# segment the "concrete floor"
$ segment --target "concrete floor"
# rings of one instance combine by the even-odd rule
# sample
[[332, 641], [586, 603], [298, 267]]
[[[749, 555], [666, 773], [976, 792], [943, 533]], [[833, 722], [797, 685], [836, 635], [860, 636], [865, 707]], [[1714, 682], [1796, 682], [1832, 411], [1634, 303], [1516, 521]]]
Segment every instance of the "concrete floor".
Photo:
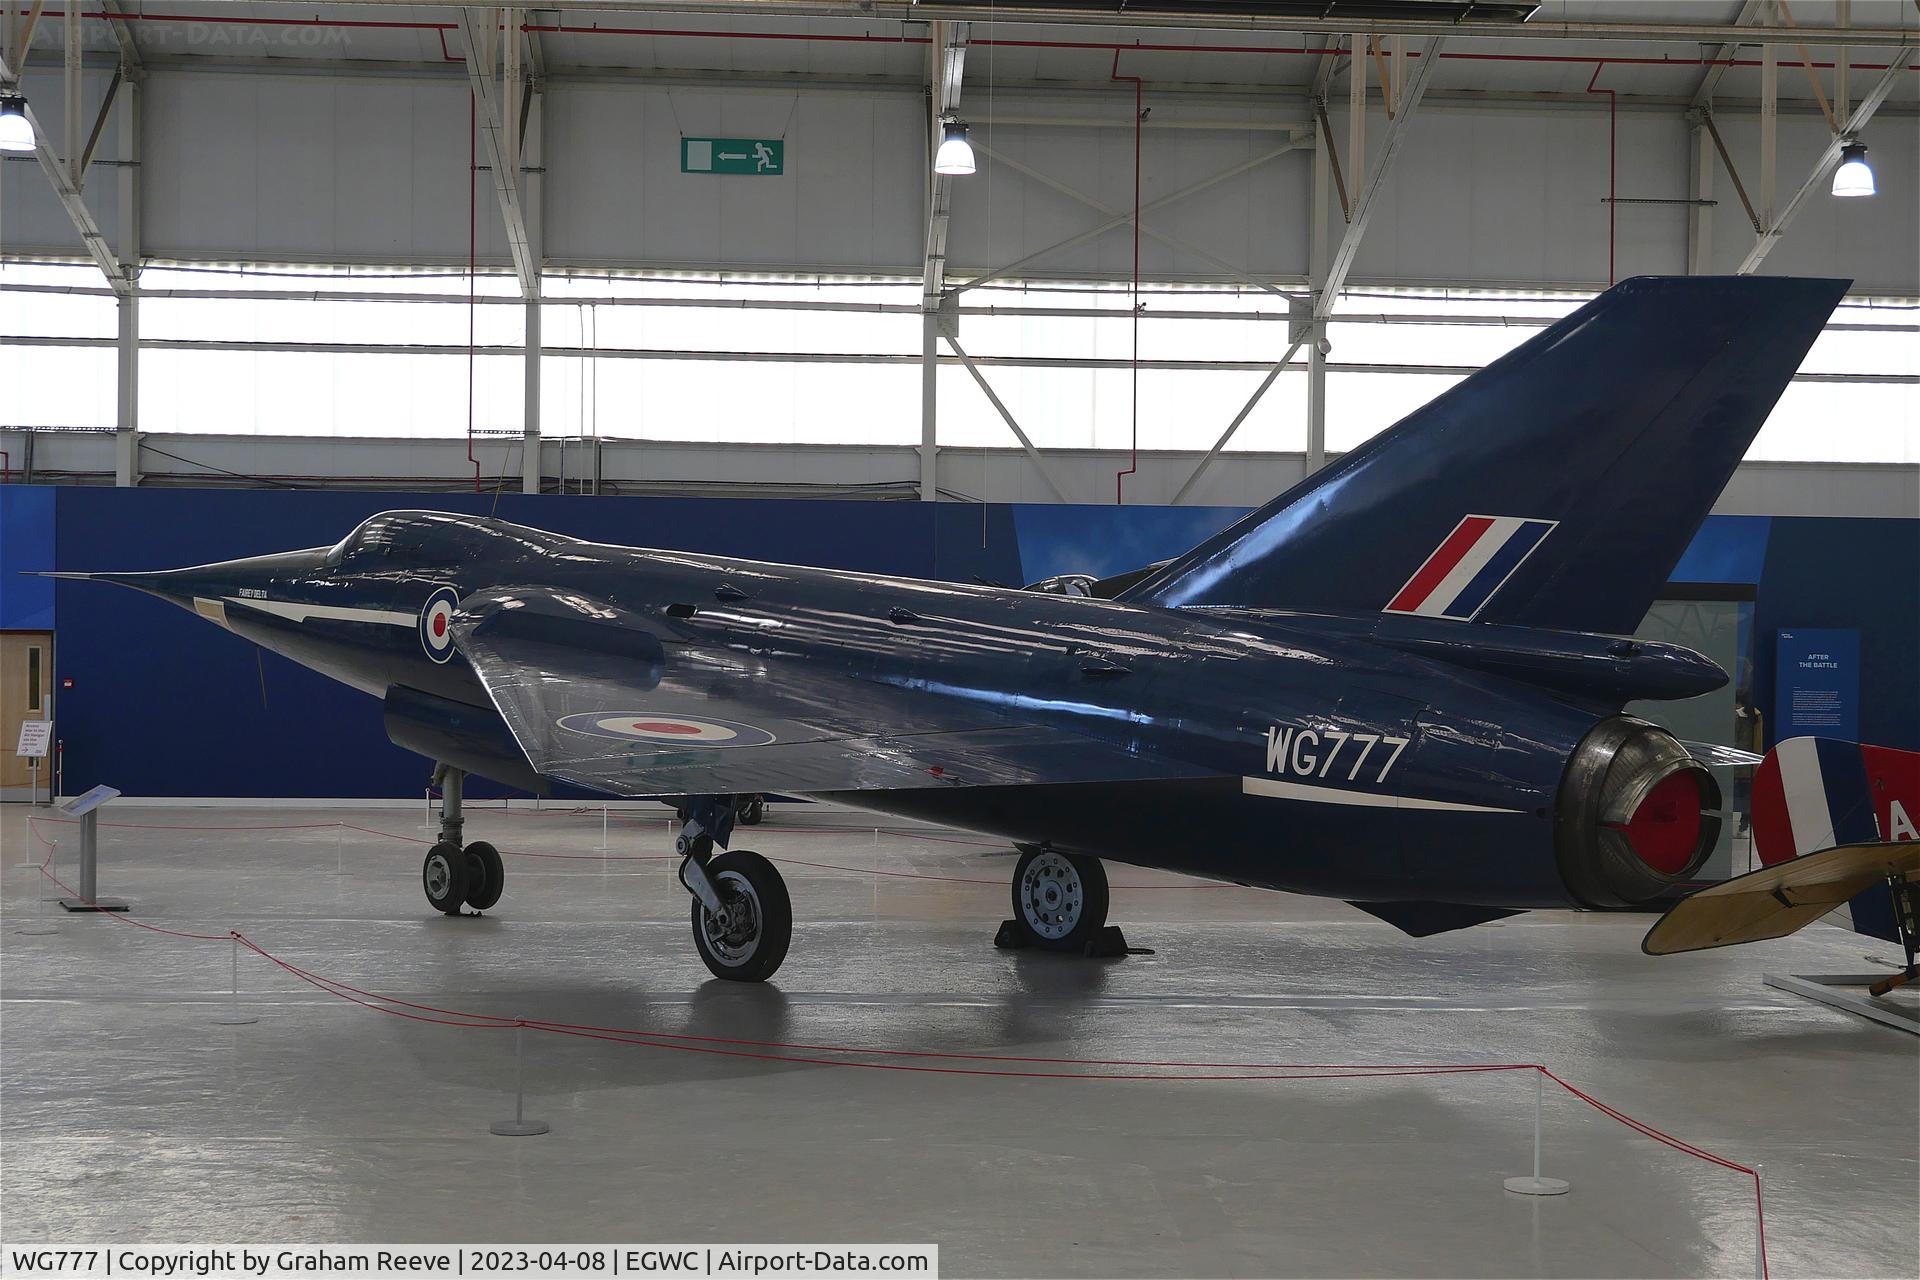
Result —
[[[486, 1125], [511, 1113], [513, 1034], [404, 1021], [319, 992], [248, 954], [241, 965], [242, 999], [259, 1023], [225, 1028], [230, 945], [161, 937], [96, 918], [64, 917], [52, 936], [19, 935], [42, 892], [24, 808], [0, 813], [5, 919], [0, 938], [0, 1208], [8, 1241], [937, 1241], [949, 1275], [1278, 1275], [1675, 1276], [1755, 1274], [1753, 1194], [1748, 1179], [1653, 1143], [1550, 1087], [1545, 1104], [1547, 1173], [1572, 1180], [1572, 1194], [1541, 1201], [1501, 1190], [1530, 1161], [1532, 1077], [1498, 1073], [1361, 1080], [1041, 1080], [864, 1070], [528, 1035], [529, 1112], [553, 1124], [542, 1138], [494, 1138]], [[781, 860], [797, 910], [794, 949], [774, 984], [750, 988], [705, 980], [667, 860], [599, 862], [600, 817], [473, 809], [468, 833], [515, 851], [588, 855], [584, 861], [509, 856], [506, 896], [485, 918], [438, 917], [419, 892], [421, 809], [115, 806], [103, 838], [102, 891], [131, 898], [140, 921], [217, 934], [235, 926], [291, 962], [370, 990], [463, 1010], [763, 1041], [1077, 1058], [1346, 1063], [1539, 1062], [1624, 1111], [1738, 1162], [1765, 1164], [1771, 1262], [1776, 1275], [1881, 1276], [1920, 1274], [1920, 1041], [1760, 985], [1761, 971], [1864, 971], [1892, 948], [1823, 926], [1781, 943], [1655, 961], [1636, 950], [1647, 918], [1543, 913], [1417, 942], [1347, 907], [1114, 867], [1114, 919], [1155, 955], [1101, 962], [993, 950], [1012, 859], [984, 842], [820, 808], [785, 808], [740, 842]], [[654, 808], [612, 820], [616, 853], [663, 853], [667, 823]], [[357, 824], [389, 835], [342, 829], [232, 830], [294, 822]], [[70, 868], [75, 829], [42, 825]]]

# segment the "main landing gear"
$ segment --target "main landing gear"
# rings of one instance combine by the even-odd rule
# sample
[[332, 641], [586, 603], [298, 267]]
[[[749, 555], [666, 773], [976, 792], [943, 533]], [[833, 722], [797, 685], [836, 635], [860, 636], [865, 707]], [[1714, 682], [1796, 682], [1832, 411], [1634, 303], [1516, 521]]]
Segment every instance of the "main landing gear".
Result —
[[704, 963], [717, 978], [755, 983], [771, 976], [783, 961], [791, 941], [792, 907], [782, 876], [764, 856], [744, 849], [714, 854], [715, 844], [725, 846], [740, 811], [734, 796], [688, 797], [685, 801], [686, 824], [676, 841], [676, 852], [683, 856], [678, 879], [693, 896], [691, 916], [694, 941]]
[[431, 906], [448, 915], [460, 915], [465, 906], [481, 912], [497, 904], [504, 888], [504, 867], [497, 849], [485, 841], [464, 843], [462, 807], [464, 772], [447, 765], [438, 765], [433, 780], [442, 797], [439, 839], [425, 855], [422, 870], [423, 889]]
[[1065, 854], [1044, 846], [1023, 845], [1011, 879], [1012, 917], [1003, 924], [994, 943], [1005, 949], [1031, 948], [1086, 954], [1111, 954], [1100, 947], [1109, 934], [1119, 933], [1106, 927], [1110, 891], [1102, 862], [1098, 859]]

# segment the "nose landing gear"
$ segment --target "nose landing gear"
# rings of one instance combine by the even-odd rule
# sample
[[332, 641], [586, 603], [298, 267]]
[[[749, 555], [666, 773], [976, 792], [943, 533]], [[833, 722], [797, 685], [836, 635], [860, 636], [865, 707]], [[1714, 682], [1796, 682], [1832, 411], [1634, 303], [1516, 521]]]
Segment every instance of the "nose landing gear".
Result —
[[441, 821], [438, 841], [430, 848], [423, 861], [422, 886], [429, 903], [444, 914], [459, 915], [466, 906], [477, 912], [489, 909], [497, 903], [504, 889], [504, 866], [496, 848], [485, 841], [463, 842], [463, 794], [464, 772], [442, 764], [435, 769], [434, 783], [441, 790]]

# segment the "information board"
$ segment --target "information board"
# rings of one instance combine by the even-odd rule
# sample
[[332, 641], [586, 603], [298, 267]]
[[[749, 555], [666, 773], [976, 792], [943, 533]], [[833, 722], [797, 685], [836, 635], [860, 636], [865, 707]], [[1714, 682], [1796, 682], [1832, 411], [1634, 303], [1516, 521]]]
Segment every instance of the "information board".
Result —
[[1778, 631], [1774, 709], [1775, 722], [1770, 737], [1776, 742], [1804, 735], [1858, 741], [1859, 725], [1860, 641], [1857, 629], [1782, 628]]
[[62, 803], [59, 807], [61, 811], [71, 816], [83, 816], [110, 800], [119, 797], [122, 793], [117, 789], [103, 784], [97, 786], [80, 796], [72, 798]]
[[45, 758], [48, 754], [51, 740], [51, 721], [43, 720], [22, 720], [16, 754], [21, 757]]

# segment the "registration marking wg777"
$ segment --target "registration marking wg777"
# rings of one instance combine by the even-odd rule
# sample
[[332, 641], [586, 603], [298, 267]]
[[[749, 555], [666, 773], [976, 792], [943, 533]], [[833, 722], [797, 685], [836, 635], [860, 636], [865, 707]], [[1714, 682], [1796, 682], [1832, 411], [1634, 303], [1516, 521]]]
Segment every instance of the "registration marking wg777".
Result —
[[[1302, 728], [1270, 726], [1266, 731], [1266, 768], [1268, 772], [1318, 778], [1327, 778], [1349, 742], [1360, 744], [1346, 775], [1346, 781], [1356, 781], [1376, 747], [1389, 747], [1372, 781], [1383, 784], [1410, 738], [1330, 729], [1323, 732]], [[1331, 742], [1333, 748], [1322, 757], [1321, 745]]]

